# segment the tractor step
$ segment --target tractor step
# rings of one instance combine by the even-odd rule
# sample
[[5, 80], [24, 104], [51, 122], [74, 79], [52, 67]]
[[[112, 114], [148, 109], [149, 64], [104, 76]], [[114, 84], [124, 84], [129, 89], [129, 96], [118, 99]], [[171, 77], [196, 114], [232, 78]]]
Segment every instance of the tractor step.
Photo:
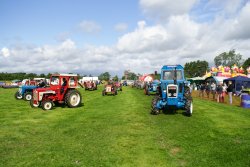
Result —
[[58, 103], [62, 104], [63, 103], [65, 102], [63, 101], [58, 101]]

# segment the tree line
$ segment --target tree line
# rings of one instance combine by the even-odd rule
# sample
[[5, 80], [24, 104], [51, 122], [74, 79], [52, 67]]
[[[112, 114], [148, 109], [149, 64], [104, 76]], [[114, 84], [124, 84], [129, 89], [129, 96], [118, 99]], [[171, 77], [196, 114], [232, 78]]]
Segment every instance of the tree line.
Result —
[[7, 73], [1, 72], [0, 75], [0, 81], [9, 80], [15, 80], [13, 79], [21, 80], [26, 79], [41, 78], [49, 78], [51, 74], [50, 73], [48, 74], [47, 75], [42, 73], [43, 74], [29, 73], [25, 73], [21, 72], [15, 73]]
[[[246, 70], [250, 65], [250, 58], [246, 59], [248, 60], [243, 60], [241, 54], [236, 52], [235, 50], [229, 50], [231, 51], [221, 53], [214, 58], [214, 63], [217, 67], [221, 65], [224, 66], [232, 67], [235, 63], [238, 67], [243, 67], [246, 75]], [[209, 66], [207, 61], [196, 60], [198, 61], [193, 61], [189, 62], [184, 65], [185, 76], [188, 78], [203, 76], [206, 72], [207, 71], [209, 71]]]
[[[217, 66], [221, 65], [223, 66], [227, 66], [231, 67], [235, 64], [240, 67], [242, 66], [246, 74], [246, 70], [250, 65], [250, 58], [246, 59], [248, 60], [243, 60], [241, 54], [236, 52], [235, 50], [231, 50], [228, 52], [224, 52], [220, 54], [214, 58], [214, 64]], [[196, 60], [198, 61], [194, 61], [188, 62], [184, 65], [185, 77], [190, 78], [195, 77], [202, 76], [207, 72], [205, 71], [209, 71], [209, 64], [207, 61], [201, 60]], [[46, 74], [42, 73], [43, 74], [29, 73], [22, 73], [24, 72], [13, 73], [1, 72], [0, 75], [0, 81], [17, 79], [19, 80], [37, 78], [50, 78], [51, 74], [51, 73]], [[98, 76], [100, 80], [105, 80], [107, 81], [111, 79], [115, 81], [118, 81], [119, 79], [117, 75], [111, 78], [111, 76], [109, 72], [106, 72], [102, 73]], [[127, 74], [126, 78], [129, 80], [137, 80], [140, 74], [138, 74], [129, 71]], [[83, 75], [77, 74], [79, 79], [87, 75]], [[125, 79], [125, 76], [122, 76], [122, 79]], [[159, 75], [155, 75], [158, 76], [159, 78]]]

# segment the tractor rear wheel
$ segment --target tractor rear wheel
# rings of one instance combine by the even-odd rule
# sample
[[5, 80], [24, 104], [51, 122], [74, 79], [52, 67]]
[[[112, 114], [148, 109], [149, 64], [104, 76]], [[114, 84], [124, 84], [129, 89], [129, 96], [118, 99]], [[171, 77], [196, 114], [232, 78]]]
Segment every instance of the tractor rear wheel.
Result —
[[24, 95], [24, 100], [29, 101], [32, 99], [33, 93], [31, 92], [26, 92]]
[[152, 115], [156, 115], [160, 114], [160, 110], [154, 107], [153, 109], [152, 107], [151, 113]]
[[51, 100], [46, 100], [42, 102], [41, 106], [43, 110], [51, 110], [53, 108], [53, 104]]
[[30, 101], [30, 105], [32, 108], [36, 108], [40, 106], [40, 102], [37, 103], [39, 104], [34, 104], [34, 100], [32, 98]]
[[192, 116], [193, 106], [192, 101], [188, 100], [187, 102], [186, 100], [185, 106], [186, 114], [188, 117]]
[[18, 90], [15, 94], [15, 98], [19, 100], [22, 99], [22, 96]]
[[160, 114], [160, 110], [157, 108], [156, 107], [157, 104], [160, 99], [160, 97], [159, 96], [155, 96], [152, 100], [151, 104], [152, 110], [151, 109], [151, 114], [156, 115]]
[[159, 96], [155, 96], [152, 100], [151, 105], [152, 107], [156, 107], [155, 106], [160, 98]]
[[185, 89], [184, 96], [186, 101], [185, 104], [186, 115], [190, 117], [191, 115], [192, 117], [193, 106], [192, 102], [192, 98], [191, 94], [190, 89], [189, 87], [185, 87]]
[[66, 94], [65, 99], [67, 104], [70, 108], [74, 108], [79, 106], [81, 104], [82, 98], [80, 92], [77, 90], [69, 90]]

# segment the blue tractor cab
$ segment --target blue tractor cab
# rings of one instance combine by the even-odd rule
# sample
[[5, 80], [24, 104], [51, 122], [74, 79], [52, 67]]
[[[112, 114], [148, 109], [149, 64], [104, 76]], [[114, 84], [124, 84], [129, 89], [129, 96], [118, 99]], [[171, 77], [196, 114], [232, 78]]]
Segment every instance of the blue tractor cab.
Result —
[[159, 114], [161, 110], [166, 111], [173, 110], [182, 109], [186, 110], [187, 115], [190, 116], [192, 115], [192, 99], [190, 90], [188, 86], [188, 82], [186, 80], [184, 76], [184, 68], [180, 65], [164, 65], [161, 70], [161, 77], [159, 87], [159, 96], [157, 96], [153, 99], [152, 104], [152, 109], [151, 113], [154, 114]]

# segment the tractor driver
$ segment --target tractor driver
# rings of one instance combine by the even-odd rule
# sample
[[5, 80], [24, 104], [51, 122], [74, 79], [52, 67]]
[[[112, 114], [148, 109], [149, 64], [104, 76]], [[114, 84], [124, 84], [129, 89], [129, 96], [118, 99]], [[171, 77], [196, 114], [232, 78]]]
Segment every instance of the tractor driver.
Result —
[[63, 78], [63, 83], [61, 88], [60, 93], [63, 94], [65, 86], [67, 85], [67, 81], [66, 78]]
[[63, 78], [63, 82], [62, 86], [66, 86], [67, 85], [67, 81], [66, 78]]
[[38, 84], [39, 87], [45, 87], [46, 84], [45, 83], [43, 79], [42, 78]]

